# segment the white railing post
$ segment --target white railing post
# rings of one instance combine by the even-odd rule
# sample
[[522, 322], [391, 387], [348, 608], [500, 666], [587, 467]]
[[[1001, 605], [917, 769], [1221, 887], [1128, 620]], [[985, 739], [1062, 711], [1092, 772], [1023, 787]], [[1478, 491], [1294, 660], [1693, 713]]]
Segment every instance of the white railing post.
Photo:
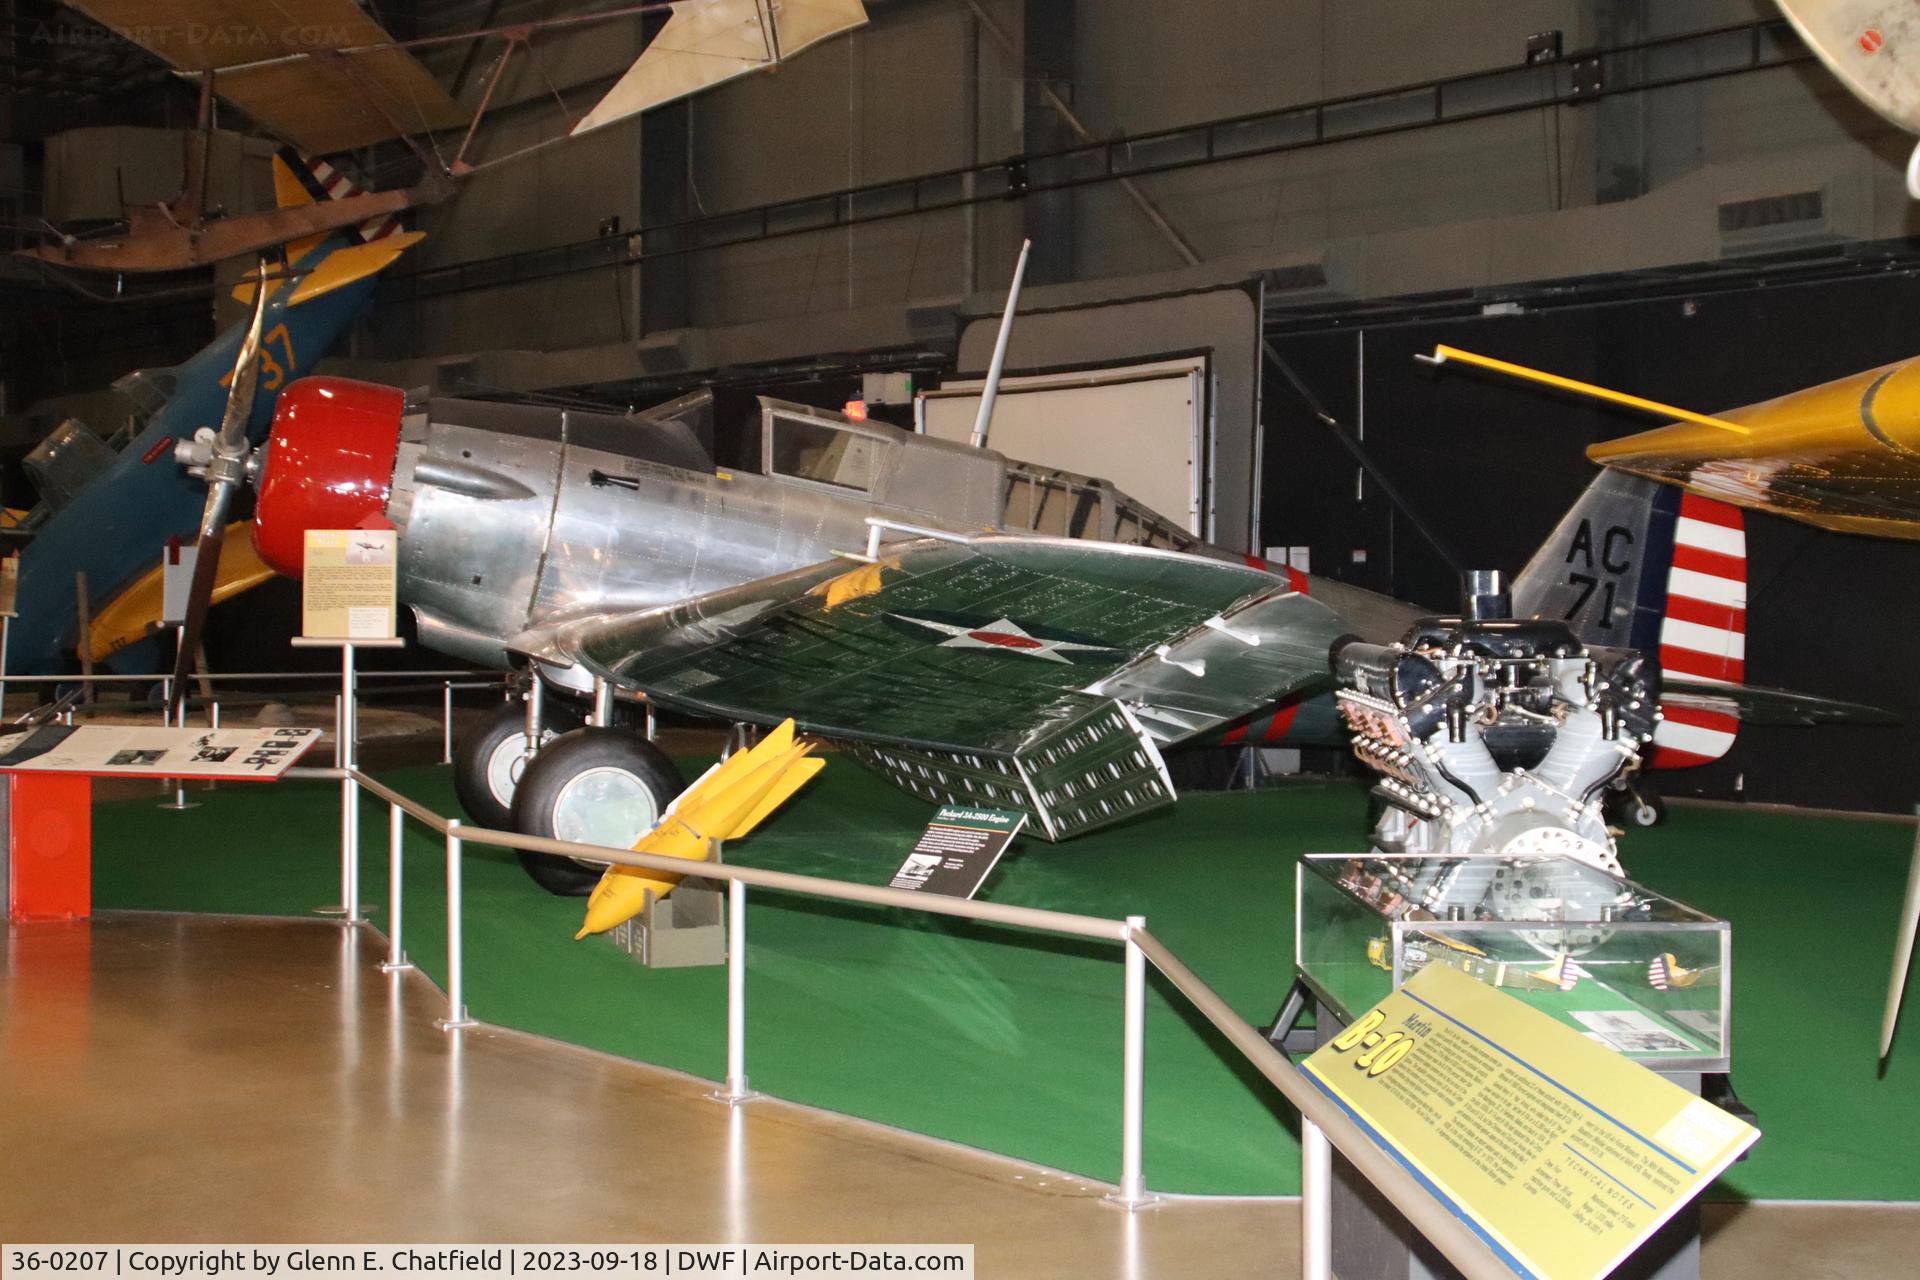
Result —
[[[173, 796], [171, 800], [161, 802], [155, 807], [177, 811], [198, 807], [197, 802], [189, 802], [186, 798], [185, 778], [176, 776], [173, 780]], [[163, 704], [163, 725], [172, 728], [184, 728], [187, 713], [186, 700], [184, 696], [177, 711], [170, 711], [170, 697]], [[66, 722], [71, 723], [71, 712], [69, 711]]]
[[725, 1087], [710, 1096], [729, 1105], [742, 1103], [757, 1097], [749, 1087], [745, 1058], [745, 1037], [746, 883], [737, 879], [728, 880], [727, 963], [727, 1065]]
[[1301, 1224], [1303, 1280], [1331, 1280], [1331, 1145], [1320, 1127], [1303, 1116], [1301, 1122], [1302, 1171]]
[[319, 914], [340, 915], [345, 924], [358, 924], [362, 918], [359, 896], [359, 788], [351, 773], [357, 766], [356, 738], [357, 734], [355, 661], [354, 646], [350, 643], [341, 643], [341, 691], [336, 697], [335, 730], [335, 766], [348, 772], [341, 780], [340, 849], [341, 904], [317, 909]]
[[448, 1016], [435, 1022], [441, 1029], [449, 1031], [476, 1025], [468, 1016], [464, 999], [462, 901], [462, 842], [459, 832], [462, 824], [456, 819], [448, 821], [446, 837], [447, 933], [447, 982]]
[[1124, 944], [1122, 1103], [1122, 1166], [1120, 1183], [1111, 1200], [1130, 1211], [1157, 1202], [1146, 1190], [1143, 1169], [1145, 954], [1131, 936], [1133, 931], [1146, 929], [1145, 917], [1130, 916], [1125, 919], [1129, 934]]
[[403, 940], [403, 853], [405, 813], [398, 804], [390, 804], [389, 895], [388, 921], [389, 947], [388, 959], [379, 966], [383, 972], [397, 972], [414, 968], [413, 964], [406, 959]]
[[359, 788], [351, 773], [357, 766], [357, 697], [354, 645], [344, 643], [342, 650], [341, 766], [349, 775], [343, 779], [343, 810], [345, 817], [345, 875], [343, 883], [343, 900], [346, 923], [357, 923], [361, 918], [359, 886]]

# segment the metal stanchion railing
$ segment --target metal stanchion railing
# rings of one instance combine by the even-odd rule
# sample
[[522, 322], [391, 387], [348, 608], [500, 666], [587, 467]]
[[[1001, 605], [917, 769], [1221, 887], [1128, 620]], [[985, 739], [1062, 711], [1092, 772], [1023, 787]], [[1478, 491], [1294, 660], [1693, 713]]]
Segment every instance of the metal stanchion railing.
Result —
[[745, 882], [752, 886], [876, 906], [901, 908], [920, 913], [955, 916], [1038, 931], [1099, 939], [1118, 943], [1126, 941], [1129, 927], [1122, 921], [1015, 905], [945, 897], [727, 863], [698, 862], [478, 827], [461, 826], [460, 834], [464, 841], [501, 848], [592, 860], [686, 876], [691, 864], [702, 878]]
[[340, 773], [340, 875], [341, 897], [339, 905], [317, 908], [317, 914], [341, 916], [343, 923], [354, 926], [362, 921], [362, 912], [359, 900], [359, 788], [357, 780], [357, 683], [355, 677], [355, 645], [340, 641], [341, 664], [339, 669], [340, 691], [335, 697], [335, 764]]
[[389, 973], [413, 969], [414, 965], [406, 959], [403, 937], [403, 879], [405, 810], [399, 803], [389, 802], [390, 816], [388, 934], [389, 951], [387, 960], [381, 964], [381, 971]]
[[1332, 1280], [1331, 1257], [1331, 1147], [1321, 1127], [1303, 1117], [1301, 1128], [1302, 1165], [1301, 1223], [1303, 1280]]
[[[186, 800], [185, 778], [176, 777], [173, 781], [173, 799], [159, 803], [156, 807], [169, 810], [180, 811], [198, 807], [197, 803]], [[163, 704], [163, 723], [169, 727], [185, 728], [187, 710], [184, 700], [178, 708], [170, 711], [171, 701], [169, 697]], [[71, 723], [71, 714], [69, 710], [67, 723]]]
[[[750, 885], [806, 895], [1121, 943], [1126, 947], [1123, 1038], [1122, 1177], [1113, 1199], [1131, 1208], [1150, 1202], [1143, 1171], [1144, 1014], [1148, 961], [1300, 1112], [1303, 1122], [1303, 1174], [1308, 1181], [1302, 1246], [1310, 1278], [1326, 1244], [1324, 1188], [1330, 1184], [1330, 1151], [1336, 1149], [1469, 1280], [1510, 1280], [1511, 1272], [1492, 1250], [1283, 1055], [1146, 929], [1142, 916], [1120, 921], [1004, 904], [951, 898], [709, 861], [698, 864], [702, 877], [728, 880], [728, 1055], [726, 1088], [714, 1096], [736, 1102], [748, 1097], [745, 1045], [746, 888]], [[361, 786], [447, 836], [448, 1016], [436, 1024], [448, 1029], [476, 1025], [465, 1009], [462, 958], [462, 848], [468, 842], [682, 874], [689, 868], [686, 860], [461, 825], [402, 796], [356, 770], [351, 775]]]
[[[83, 674], [42, 675], [11, 673], [6, 676], [7, 683], [36, 684], [104, 684], [151, 683], [157, 679], [166, 685], [170, 678], [164, 675], [97, 672], [90, 676]], [[314, 681], [335, 679], [335, 673], [321, 670], [303, 671], [229, 672], [194, 673], [194, 681], [204, 680], [211, 684], [245, 681]], [[484, 676], [484, 671], [442, 669], [428, 670], [380, 670], [360, 673], [362, 679], [459, 680], [463, 677]], [[475, 682], [472, 687], [497, 687], [508, 681], [509, 677], [504, 673], [493, 679]]]
[[1131, 916], [1126, 919], [1127, 933], [1124, 950], [1122, 1090], [1122, 1172], [1119, 1186], [1111, 1199], [1129, 1210], [1157, 1202], [1145, 1189], [1143, 1159], [1145, 957], [1134, 937], [1146, 929], [1145, 917]]
[[758, 1097], [749, 1087], [745, 1058], [745, 1033], [746, 882], [736, 879], [728, 882], [727, 957], [727, 987], [728, 993], [726, 1078], [724, 1088], [710, 1096], [732, 1106]]
[[[361, 771], [355, 770], [355, 779], [363, 790], [388, 803], [397, 806], [436, 833], [445, 834], [454, 821], [442, 817], [424, 805], [400, 793]], [[296, 768], [288, 770], [284, 776], [290, 777], [307, 773], [318, 775], [332, 776], [332, 771], [322, 770], [303, 771]]]
[[450, 1031], [476, 1025], [474, 1020], [468, 1017], [464, 999], [462, 887], [462, 824], [457, 820], [449, 820], [445, 827], [447, 906], [447, 986], [448, 1016], [435, 1022], [441, 1029]]
[[343, 889], [344, 921], [356, 925], [361, 919], [359, 884], [359, 790], [352, 775], [357, 766], [357, 688], [355, 678], [355, 654], [353, 645], [344, 643], [341, 647], [341, 673], [340, 762], [347, 775], [342, 781], [343, 830]]
[[1374, 1141], [1296, 1067], [1149, 932], [1138, 929], [1132, 937], [1165, 978], [1300, 1112], [1304, 1123], [1319, 1127], [1325, 1137], [1468, 1280], [1511, 1280], [1512, 1270], [1446, 1206], [1421, 1186], [1412, 1173]]

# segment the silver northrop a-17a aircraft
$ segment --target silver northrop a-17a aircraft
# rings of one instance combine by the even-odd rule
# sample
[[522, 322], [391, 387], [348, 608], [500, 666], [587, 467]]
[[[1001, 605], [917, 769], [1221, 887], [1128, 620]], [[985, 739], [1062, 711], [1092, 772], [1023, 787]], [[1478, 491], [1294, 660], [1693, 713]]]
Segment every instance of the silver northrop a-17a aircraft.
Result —
[[[411, 406], [397, 389], [312, 377], [283, 390], [259, 483], [254, 536], [263, 559], [283, 573], [299, 575], [304, 531], [388, 520], [400, 531], [400, 593], [426, 646], [489, 665], [530, 658], [548, 687], [597, 698], [596, 727], [551, 737], [579, 720], [552, 700], [533, 714], [543, 748], [527, 763], [527, 713], [507, 707], [462, 750], [460, 794], [476, 820], [622, 846], [646, 829], [682, 783], [664, 753], [609, 718], [608, 685], [723, 720], [767, 723], [787, 714], [919, 797], [1027, 811], [1039, 835], [1060, 840], [1173, 802], [1160, 749], [1290, 708], [1291, 740], [1340, 741], [1328, 697], [1329, 651], [1343, 636], [1396, 640], [1423, 611], [1338, 582], [1265, 566], [1197, 542], [1105, 484], [830, 412], [764, 399], [752, 457], [716, 463], [703, 397], [631, 417], [530, 405], [436, 398]], [[1586, 642], [1623, 644], [1662, 631], [1680, 494], [1631, 477], [1607, 472], [1515, 585], [1523, 608], [1570, 617]], [[1725, 719], [1724, 731], [1682, 724], [1687, 695], [1667, 690], [1672, 750], [1694, 763], [1730, 745], [1738, 689], [1719, 682], [1694, 686], [1693, 705]], [[589, 885], [596, 873], [550, 860], [532, 869], [556, 890]], [[1665, 638], [1725, 649], [1740, 636], [1696, 623]], [[1728, 577], [1695, 593], [1734, 590]]]
[[[669, 758], [613, 715], [615, 691], [728, 721], [773, 724], [789, 716], [917, 796], [1027, 812], [1038, 835], [1061, 840], [1174, 802], [1161, 748], [1208, 736], [1343, 742], [1331, 695], [1332, 650], [1342, 641], [1394, 642], [1424, 611], [1341, 583], [1278, 568], [1200, 542], [1103, 482], [800, 405], [765, 400], [738, 456], [716, 456], [707, 396], [632, 415], [441, 397], [411, 404], [399, 389], [333, 378], [305, 378], [281, 391], [267, 447], [249, 455], [243, 438], [207, 433], [180, 452], [211, 484], [203, 535], [217, 540], [231, 491], [247, 478], [259, 489], [252, 536], [267, 564], [298, 576], [306, 531], [390, 524], [400, 533], [400, 601], [414, 612], [422, 644], [485, 665], [528, 660], [536, 673], [525, 712], [508, 707], [465, 744], [457, 777], [464, 805], [482, 823], [627, 848], [684, 785]], [[1738, 512], [1632, 477], [1605, 471], [1514, 585], [1519, 614], [1567, 620], [1581, 645], [1656, 653], [1694, 678], [1668, 682], [1659, 726], [1643, 701], [1606, 720], [1606, 751], [1696, 764], [1725, 752], [1743, 711], [1807, 722], [1844, 709], [1740, 687], [1745, 573]], [[600, 871], [537, 857], [528, 867], [551, 890], [585, 891]], [[549, 688], [591, 699], [592, 726], [569, 732], [579, 716], [541, 693]], [[196, 583], [185, 653], [206, 608]], [[249, 379], [237, 376], [230, 418], [243, 413]]]

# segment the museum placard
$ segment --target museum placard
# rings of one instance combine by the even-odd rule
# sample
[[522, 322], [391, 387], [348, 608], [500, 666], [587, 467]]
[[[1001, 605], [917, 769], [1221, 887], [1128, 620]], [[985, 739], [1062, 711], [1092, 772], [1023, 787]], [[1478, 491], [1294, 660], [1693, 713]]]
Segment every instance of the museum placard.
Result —
[[1550, 1280], [1589, 1280], [1609, 1273], [1760, 1136], [1752, 1126], [1504, 993], [1441, 964], [1426, 967], [1307, 1059], [1303, 1071], [1522, 1275]]
[[395, 637], [397, 578], [397, 532], [391, 529], [355, 529], [347, 530], [307, 530], [304, 544], [302, 634], [307, 639], [381, 640]]
[[971, 899], [1027, 819], [1023, 813], [971, 807], [942, 806], [907, 857], [891, 878], [888, 887]]
[[0, 770], [115, 776], [180, 777], [219, 780], [272, 780], [278, 778], [321, 738], [321, 730], [309, 727], [209, 729], [132, 725], [69, 726], [53, 724], [0, 734]]

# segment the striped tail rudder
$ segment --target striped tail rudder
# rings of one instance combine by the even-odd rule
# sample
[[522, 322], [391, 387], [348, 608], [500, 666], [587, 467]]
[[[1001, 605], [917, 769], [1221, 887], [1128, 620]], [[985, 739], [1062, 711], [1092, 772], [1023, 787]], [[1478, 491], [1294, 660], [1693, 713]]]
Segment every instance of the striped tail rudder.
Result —
[[[317, 203], [365, 194], [367, 189], [345, 172], [323, 158], [303, 156], [289, 148], [282, 147], [277, 156], [282, 171], [276, 173], [276, 185], [280, 203]], [[353, 229], [361, 242], [372, 242], [397, 234], [404, 229], [398, 214], [385, 214], [365, 221]]]
[[[1746, 553], [1743, 520], [1737, 508], [1622, 472], [1604, 469], [1515, 581], [1514, 604], [1517, 616], [1565, 620], [1585, 645], [1635, 649], [1658, 659], [1667, 679], [1737, 686], [1744, 681], [1746, 582]], [[1651, 767], [1672, 768], [1704, 764], [1725, 755], [1735, 740], [1739, 721], [1723, 712], [1662, 704], [1665, 717], [1655, 736]]]
[[[1673, 559], [1667, 575], [1667, 599], [1659, 635], [1659, 661], [1668, 678], [1737, 685], [1744, 682], [1745, 620], [1747, 593], [1746, 548], [1742, 513], [1736, 507], [1688, 493], [1682, 496], [1674, 532]], [[1674, 768], [1702, 764], [1721, 757], [1731, 748], [1739, 725], [1734, 716], [1714, 711], [1668, 706], [1655, 738], [1654, 768]]]

